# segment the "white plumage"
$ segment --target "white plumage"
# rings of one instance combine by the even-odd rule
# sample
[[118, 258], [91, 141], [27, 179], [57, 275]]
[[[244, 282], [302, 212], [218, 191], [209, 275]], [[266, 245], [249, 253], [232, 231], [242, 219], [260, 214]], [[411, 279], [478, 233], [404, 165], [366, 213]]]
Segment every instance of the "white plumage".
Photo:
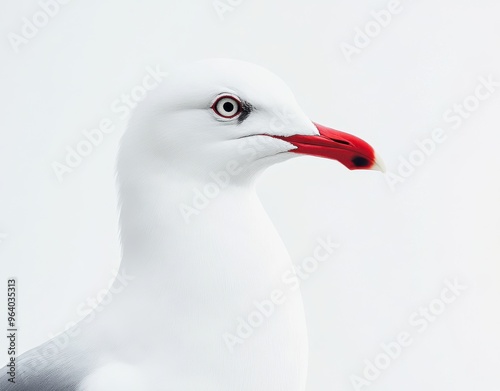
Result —
[[[289, 89], [278, 77], [255, 65], [233, 60], [208, 60], [195, 63], [174, 72], [138, 107], [123, 138], [118, 163], [121, 209], [122, 269], [135, 278], [93, 321], [81, 326], [82, 332], [41, 371], [33, 370], [33, 351], [20, 357], [18, 378], [23, 391], [75, 390], [84, 391], [116, 390], [153, 391], [304, 391], [307, 371], [307, 335], [300, 291], [286, 290], [280, 277], [293, 266], [284, 245], [258, 200], [253, 187], [256, 176], [271, 165], [302, 153], [334, 158], [351, 168], [378, 167], [373, 151], [359, 139], [315, 125], [301, 111]], [[276, 288], [286, 291], [286, 301], [248, 338], [230, 348], [224, 336], [237, 328], [238, 318], [250, 313], [256, 300], [267, 299]], [[239, 110], [235, 117], [225, 119], [217, 109], [232, 113]], [[227, 101], [217, 102], [223, 96], [238, 107], [222, 106]], [[289, 113], [285, 122], [277, 113]], [[311, 147], [311, 140], [319, 144]]]

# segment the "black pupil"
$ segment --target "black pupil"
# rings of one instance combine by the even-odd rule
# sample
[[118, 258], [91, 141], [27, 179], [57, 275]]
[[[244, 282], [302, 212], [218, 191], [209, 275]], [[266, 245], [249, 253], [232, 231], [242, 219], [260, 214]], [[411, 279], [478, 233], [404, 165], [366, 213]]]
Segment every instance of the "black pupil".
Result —
[[225, 102], [223, 105], [223, 109], [227, 112], [232, 112], [234, 109], [234, 104], [230, 102]]

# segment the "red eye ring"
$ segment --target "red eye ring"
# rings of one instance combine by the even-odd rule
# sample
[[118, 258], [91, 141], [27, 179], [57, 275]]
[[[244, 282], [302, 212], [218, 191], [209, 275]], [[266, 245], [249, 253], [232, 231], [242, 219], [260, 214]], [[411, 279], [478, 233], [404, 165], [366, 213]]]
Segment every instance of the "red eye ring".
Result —
[[242, 105], [240, 99], [232, 95], [223, 95], [218, 97], [212, 105], [211, 108], [218, 116], [224, 119], [232, 119], [236, 117], [241, 114], [242, 109]]

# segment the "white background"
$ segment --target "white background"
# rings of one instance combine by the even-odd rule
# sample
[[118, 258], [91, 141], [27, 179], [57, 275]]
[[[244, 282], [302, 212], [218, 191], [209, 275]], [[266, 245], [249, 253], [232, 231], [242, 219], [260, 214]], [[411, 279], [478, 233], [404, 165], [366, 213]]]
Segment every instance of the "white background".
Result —
[[[20, 352], [36, 346], [80, 318], [75, 309], [107, 286], [119, 261], [114, 163], [118, 142], [126, 124], [110, 111], [110, 103], [140, 82], [148, 65], [162, 64], [163, 70], [180, 61], [213, 57], [233, 57], [257, 63], [271, 69], [289, 84], [307, 115], [314, 121], [356, 134], [373, 144], [391, 172], [397, 172], [401, 156], [406, 158], [416, 148], [414, 142], [428, 137], [436, 126], [448, 130], [448, 137], [407, 180], [392, 191], [383, 175], [375, 172], [352, 172], [332, 161], [304, 157], [270, 168], [259, 183], [260, 195], [296, 262], [312, 254], [317, 238], [330, 236], [342, 246], [303, 286], [311, 346], [308, 390], [353, 390], [349, 376], [362, 374], [365, 359], [373, 360], [383, 343], [394, 341], [400, 331], [411, 331], [415, 341], [366, 389], [392, 391], [496, 389], [500, 362], [500, 245], [499, 114], [500, 88], [455, 131], [442, 119], [443, 113], [473, 93], [480, 76], [500, 79], [500, 4], [492, 0], [402, 0], [403, 11], [349, 63], [340, 49], [341, 42], [353, 43], [356, 26], [362, 28], [373, 18], [370, 12], [387, 8], [387, 1], [284, 1], [245, 0], [220, 19], [210, 0], [175, 1], [147, 0], [72, 0], [16, 54], [6, 35], [20, 32], [23, 17], [31, 18], [39, 9], [37, 1], [3, 2], [1, 7], [0, 174], [0, 267], [0, 297], [5, 290], [8, 275], [18, 278], [19, 302]], [[51, 167], [53, 161], [63, 162], [67, 146], [75, 146], [85, 129], [95, 128], [103, 117], [111, 117], [118, 127], [60, 184]], [[468, 287], [422, 335], [408, 324], [409, 315], [439, 296], [445, 279], [457, 279]], [[1, 358], [6, 357], [6, 338], [0, 338]], [[6, 318], [6, 304], [0, 314]]]

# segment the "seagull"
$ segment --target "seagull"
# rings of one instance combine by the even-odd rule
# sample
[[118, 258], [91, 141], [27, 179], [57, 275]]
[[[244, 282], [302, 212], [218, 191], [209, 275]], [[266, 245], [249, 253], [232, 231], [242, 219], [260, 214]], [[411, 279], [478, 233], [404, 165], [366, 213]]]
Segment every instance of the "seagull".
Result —
[[[307, 329], [300, 290], [291, 291], [284, 286], [282, 274], [294, 267], [289, 254], [256, 195], [255, 180], [266, 168], [294, 157], [308, 155], [335, 160], [351, 170], [364, 169], [383, 170], [382, 162], [369, 144], [357, 137], [313, 122], [303, 113], [287, 85], [278, 77], [262, 67], [238, 60], [211, 59], [191, 63], [171, 72], [165, 80], [138, 105], [122, 138], [117, 165], [120, 206], [120, 232], [122, 247], [121, 271], [132, 277], [125, 289], [115, 281], [116, 293], [102, 311], [93, 313], [67, 332], [69, 339], [67, 346], [53, 348], [48, 361], [40, 362], [40, 355], [51, 341], [17, 358], [15, 383], [10, 382], [6, 366], [0, 375], [0, 388], [4, 390], [39, 391], [305, 391], [308, 357]], [[275, 291], [287, 292], [279, 306], [254, 329], [243, 321], [258, 301], [267, 303]]]

